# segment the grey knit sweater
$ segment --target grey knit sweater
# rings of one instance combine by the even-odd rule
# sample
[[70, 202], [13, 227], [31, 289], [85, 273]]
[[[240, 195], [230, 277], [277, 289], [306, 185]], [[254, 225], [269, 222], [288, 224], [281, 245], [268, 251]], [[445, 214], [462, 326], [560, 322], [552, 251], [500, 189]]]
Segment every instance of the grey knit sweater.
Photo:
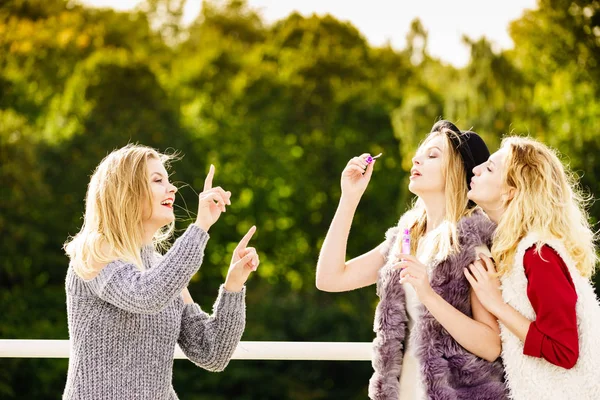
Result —
[[62, 399], [109, 399], [172, 400], [178, 398], [171, 384], [174, 353], [176, 342], [189, 359], [199, 366], [212, 371], [220, 371], [225, 368], [242, 336], [245, 324], [245, 288], [239, 293], [228, 292], [221, 286], [211, 317], [196, 304], [184, 304], [181, 293], [201, 264], [208, 234], [193, 223], [164, 256], [155, 253], [152, 246], [145, 246], [140, 253], [146, 270], [142, 272], [132, 264], [116, 261], [109, 264], [92, 280], [84, 281], [69, 266], [66, 279], [67, 307], [71, 351], [66, 386]]

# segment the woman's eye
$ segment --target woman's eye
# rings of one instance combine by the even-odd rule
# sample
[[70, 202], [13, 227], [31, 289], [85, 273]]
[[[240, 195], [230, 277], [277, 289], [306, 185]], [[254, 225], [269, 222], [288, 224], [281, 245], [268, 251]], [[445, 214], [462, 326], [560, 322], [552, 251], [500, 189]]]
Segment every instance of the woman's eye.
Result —
[[155, 180], [155, 182], [160, 183], [162, 182], [162, 179], [159, 179]]
[[491, 167], [486, 167], [486, 169], [490, 172], [491, 172], [493, 171], [489, 168]]

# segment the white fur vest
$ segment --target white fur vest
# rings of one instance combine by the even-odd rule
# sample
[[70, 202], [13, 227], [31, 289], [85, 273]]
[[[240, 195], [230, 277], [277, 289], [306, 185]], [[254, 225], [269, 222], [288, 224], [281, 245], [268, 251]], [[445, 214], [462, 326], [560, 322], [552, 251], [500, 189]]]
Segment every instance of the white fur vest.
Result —
[[[600, 306], [589, 280], [580, 275], [572, 259], [561, 241], [554, 239], [541, 242], [554, 249], [567, 265], [578, 296], [576, 306], [579, 341], [579, 358], [573, 369], [566, 369], [554, 365], [544, 359], [523, 355], [524, 343], [501, 323], [502, 355], [511, 398], [515, 400], [569, 400], [600, 399]], [[519, 243], [512, 270], [501, 278], [503, 300], [531, 321], [537, 318], [527, 295], [527, 281], [523, 263], [525, 252], [542, 239], [540, 235], [532, 233], [527, 236]]]

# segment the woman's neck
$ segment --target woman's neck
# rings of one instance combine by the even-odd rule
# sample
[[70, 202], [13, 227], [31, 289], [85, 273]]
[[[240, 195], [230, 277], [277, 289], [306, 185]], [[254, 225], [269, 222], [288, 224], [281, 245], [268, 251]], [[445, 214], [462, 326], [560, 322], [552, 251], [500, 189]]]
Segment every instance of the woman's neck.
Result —
[[144, 224], [143, 228], [142, 239], [142, 245], [145, 246], [153, 244], [153, 239], [157, 230]]
[[501, 206], [496, 206], [498, 207], [481, 207], [486, 214], [490, 220], [496, 224], [499, 224], [499, 222], [501, 218], [505, 211], [505, 208]]
[[430, 232], [439, 226], [443, 222], [445, 215], [445, 197], [443, 194], [440, 196], [433, 196], [426, 198], [421, 198], [425, 206], [427, 222], [426, 233]]

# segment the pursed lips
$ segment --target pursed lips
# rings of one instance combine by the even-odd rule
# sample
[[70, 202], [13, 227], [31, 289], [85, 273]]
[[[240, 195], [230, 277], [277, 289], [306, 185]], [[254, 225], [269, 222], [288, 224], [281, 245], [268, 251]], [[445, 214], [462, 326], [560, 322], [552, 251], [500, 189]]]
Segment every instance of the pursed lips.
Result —
[[413, 179], [418, 177], [422, 175], [421, 174], [417, 169], [413, 168], [411, 171], [410, 179]]

